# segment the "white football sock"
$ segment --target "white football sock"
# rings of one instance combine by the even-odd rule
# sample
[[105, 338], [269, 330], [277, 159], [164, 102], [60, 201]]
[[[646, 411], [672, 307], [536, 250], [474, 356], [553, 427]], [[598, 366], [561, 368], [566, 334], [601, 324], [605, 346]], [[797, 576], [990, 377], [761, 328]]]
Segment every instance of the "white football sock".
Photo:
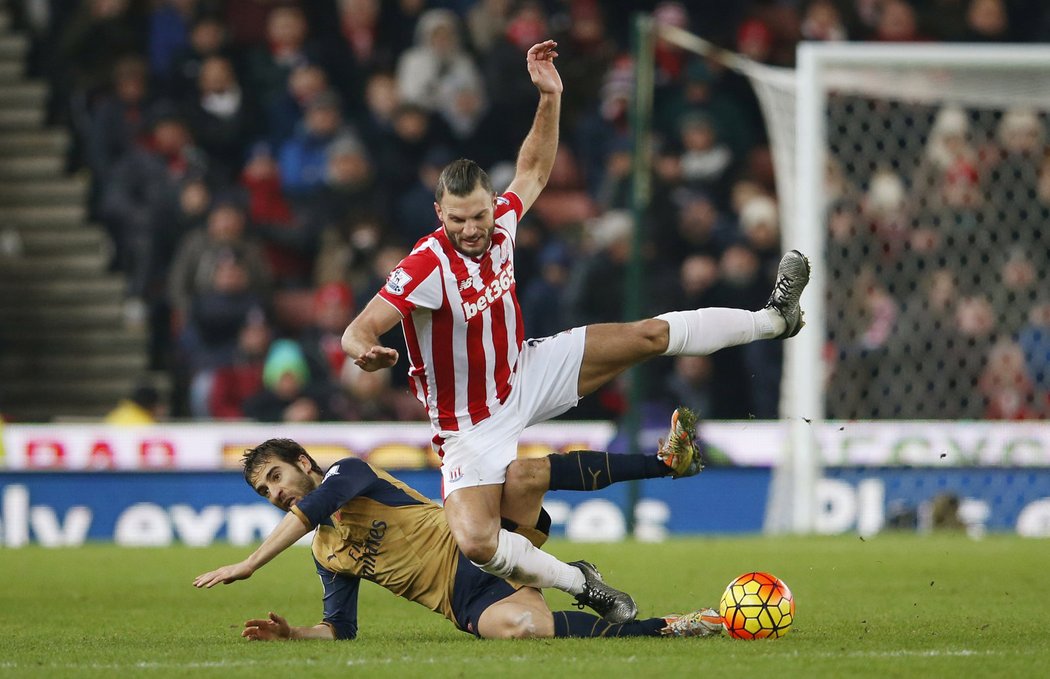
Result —
[[474, 564], [487, 573], [525, 585], [540, 588], [555, 588], [573, 595], [578, 594], [584, 590], [585, 579], [581, 570], [560, 561], [551, 555], [537, 548], [526, 538], [522, 535], [501, 529], [498, 536], [497, 549], [490, 561], [484, 564]]
[[696, 356], [707, 355], [724, 348], [749, 343], [758, 339], [772, 339], [783, 333], [787, 325], [779, 313], [772, 309], [764, 309], [754, 312], [741, 309], [723, 308], [704, 308], [699, 310], [671, 312], [655, 317], [669, 323], [669, 343], [663, 355], [689, 355]]

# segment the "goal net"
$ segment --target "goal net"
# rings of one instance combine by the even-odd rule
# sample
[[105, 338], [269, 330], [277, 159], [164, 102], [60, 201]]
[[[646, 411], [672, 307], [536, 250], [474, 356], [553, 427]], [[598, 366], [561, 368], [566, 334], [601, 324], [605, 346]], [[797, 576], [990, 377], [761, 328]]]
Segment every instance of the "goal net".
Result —
[[768, 530], [813, 531], [822, 461], [817, 440], [850, 421], [924, 420], [935, 426], [966, 420], [1011, 420], [1047, 418], [1050, 405], [1050, 240], [1050, 157], [1047, 153], [1047, 120], [1050, 109], [1050, 49], [1028, 46], [801, 44], [796, 70], [771, 68], [714, 50], [697, 37], [673, 29], [663, 37], [725, 63], [748, 76], [762, 106], [774, 156], [784, 246], [805, 251], [814, 263], [813, 279], [803, 299], [808, 328], [786, 345], [780, 414], [790, 438], [783, 462], [776, 469], [767, 522]]

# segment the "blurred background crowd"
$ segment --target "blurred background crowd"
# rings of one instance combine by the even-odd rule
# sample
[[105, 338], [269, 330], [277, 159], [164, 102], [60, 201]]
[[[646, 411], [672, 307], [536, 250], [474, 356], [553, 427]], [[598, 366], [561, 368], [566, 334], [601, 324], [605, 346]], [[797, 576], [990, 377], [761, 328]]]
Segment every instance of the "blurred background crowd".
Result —
[[[90, 218], [106, 227], [114, 245], [112, 267], [129, 281], [123, 320], [150, 328], [152, 369], [170, 371], [173, 386], [168, 410], [173, 417], [273, 421], [425, 419], [425, 411], [406, 391], [404, 361], [389, 372], [365, 373], [346, 364], [338, 342], [343, 330], [416, 240], [436, 227], [432, 189], [442, 166], [457, 157], [471, 157], [487, 169], [499, 189], [509, 182], [518, 145], [530, 126], [537, 96], [523, 63], [527, 47], [550, 36], [559, 42], [558, 67], [565, 85], [558, 160], [546, 191], [520, 225], [514, 264], [527, 335], [540, 337], [580, 324], [622, 320], [632, 229], [629, 188], [632, 146], [628, 114], [634, 79], [629, 47], [632, 16], [640, 10], [767, 64], [791, 67], [799, 40], [1036, 42], [1050, 38], [1050, 12], [1040, 0], [779, 0], [666, 2], [574, 0], [57, 0], [23, 3], [21, 20], [33, 34], [32, 71], [52, 84], [49, 119], [74, 131], [69, 170], [91, 176]], [[962, 270], [938, 265], [936, 252], [946, 230], [985, 210], [981, 181], [990, 171], [1010, 172], [1030, 182], [1036, 211], [1050, 195], [1043, 117], [1023, 112], [978, 124], [967, 112], [931, 113], [939, 138], [920, 179], [895, 172], [852, 177], [850, 167], [828, 172], [841, 189], [831, 207], [829, 265], [855, 273], [835, 287], [830, 309], [853, 319], [828, 340], [829, 380], [865, 381], [855, 404], [836, 402], [828, 414], [864, 417], [864, 399], [881, 395], [878, 369], [904, 332], [912, 348], [958, 324], [967, 338], [954, 349], [979, 352], [961, 387], [979, 390], [965, 412], [928, 411], [926, 417], [1037, 417], [1047, 415], [1050, 305], [1033, 273], [1046, 270], [1047, 241], [1013, 238], [1003, 261], [988, 253], [1006, 281], [1023, 287], [1025, 315], [1013, 328], [987, 327], [996, 305], [1021, 303], [971, 289]], [[701, 306], [762, 307], [768, 295], [782, 248], [769, 142], [756, 99], [745, 77], [662, 42], [657, 47], [652, 208], [645, 221], [645, 315]], [[782, 344], [759, 343], [704, 357], [663, 358], [645, 367], [648, 398], [656, 412], [681, 402], [716, 420], [777, 417]], [[569, 414], [575, 418], [616, 418], [626, 406], [622, 384], [611, 384]], [[901, 259], [927, 257], [910, 285], [881, 283], [879, 273]], [[908, 192], [937, 193], [937, 229], [908, 212]], [[902, 410], [880, 416], [910, 417], [907, 396], [894, 394]], [[980, 149], [971, 125], [1000, 146]], [[383, 339], [404, 352], [399, 330]], [[931, 305], [943, 311], [944, 321], [926, 312]], [[156, 395], [138, 394], [155, 409]]]

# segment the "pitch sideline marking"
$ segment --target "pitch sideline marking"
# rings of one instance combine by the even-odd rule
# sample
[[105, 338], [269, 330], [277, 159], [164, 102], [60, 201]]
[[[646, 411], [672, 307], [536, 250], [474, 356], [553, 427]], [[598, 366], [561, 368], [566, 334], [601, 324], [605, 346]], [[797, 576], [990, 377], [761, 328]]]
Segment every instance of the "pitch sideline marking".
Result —
[[[415, 663], [428, 664], [443, 662], [435, 658], [416, 658], [408, 656], [370, 659], [354, 658], [333, 663], [323, 663], [310, 659], [290, 658], [284, 661], [274, 659], [205, 661], [184, 663], [172, 662], [144, 661], [125, 663], [70, 663], [43, 665], [32, 663], [21, 664], [14, 661], [0, 661], [0, 669], [17, 669], [24, 667], [58, 669], [85, 669], [108, 670], [143, 669], [210, 669], [276, 665], [317, 666], [336, 664], [350, 666], [383, 665], [410, 660]], [[931, 650], [869, 651], [805, 653], [795, 651], [784, 654], [775, 654], [783, 657], [822, 658], [953, 657], [995, 656], [1008, 655], [1031, 655], [1034, 651], [1011, 651], [959, 649], [955, 650]], [[528, 656], [506, 656], [502, 661], [531, 662], [535, 658]], [[622, 660], [630, 662], [637, 659], [633, 656]]]

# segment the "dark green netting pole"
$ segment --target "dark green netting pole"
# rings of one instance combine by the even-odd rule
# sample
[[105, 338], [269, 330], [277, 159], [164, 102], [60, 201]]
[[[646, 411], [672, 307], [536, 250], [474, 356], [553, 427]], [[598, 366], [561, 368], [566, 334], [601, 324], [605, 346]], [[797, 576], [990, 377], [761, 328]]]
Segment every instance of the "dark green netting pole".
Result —
[[[631, 203], [634, 227], [625, 298], [624, 318], [627, 322], [641, 318], [644, 295], [644, 273], [643, 250], [645, 239], [645, 221], [650, 201], [651, 143], [650, 144], [654, 70], [653, 21], [649, 15], [639, 14], [634, 17], [634, 29], [632, 33], [632, 50], [635, 66], [634, 96], [630, 112], [633, 146]], [[634, 367], [628, 373], [628, 409], [623, 424], [623, 432], [628, 442], [628, 453], [637, 454], [641, 452], [639, 443], [644, 395], [644, 379], [641, 367]], [[635, 509], [640, 498], [640, 482], [634, 481], [629, 483], [626, 521], [628, 533], [633, 535], [635, 524]]]

